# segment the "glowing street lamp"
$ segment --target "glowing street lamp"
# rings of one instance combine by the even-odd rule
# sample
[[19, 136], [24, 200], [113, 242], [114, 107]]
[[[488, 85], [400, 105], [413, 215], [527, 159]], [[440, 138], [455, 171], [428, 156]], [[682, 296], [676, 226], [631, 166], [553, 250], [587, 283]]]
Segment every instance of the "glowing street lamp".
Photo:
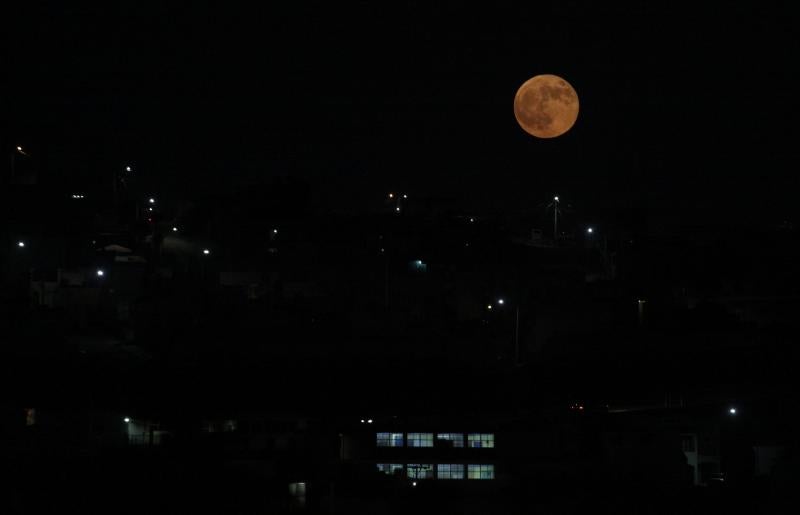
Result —
[[11, 153], [11, 174], [12, 182], [15, 177], [16, 161], [17, 154], [21, 154], [21, 155], [26, 157], [30, 157], [23, 149], [21, 146], [16, 146], [14, 150]]
[[556, 243], [558, 239], [558, 228], [557, 230], [558, 223], [558, 207], [559, 197], [554, 195], [553, 210], [554, 208], [554, 218], [553, 239]]
[[202, 253], [205, 255], [209, 255], [210, 254], [210, 250], [208, 249], [203, 249]]
[[173, 225], [172, 230], [173, 232], [177, 232], [178, 230], [178, 228], [174, 226]]
[[126, 424], [131, 422], [131, 419], [128, 417], [124, 417], [123, 421], [126, 423]]
[[[520, 364], [519, 339], [519, 321], [520, 317], [519, 304], [514, 302], [515, 306], [515, 333], [514, 337], [515, 357], [515, 364], [518, 365]], [[505, 306], [505, 302], [504, 298], [497, 299], [497, 304], [501, 306]], [[490, 310], [492, 305], [489, 305]]]
[[588, 227], [586, 231], [588, 234], [592, 234], [594, 231], [592, 227]]
[[149, 202], [150, 204], [154, 204], [155, 203], [155, 199], [151, 197], [150, 199], [149, 197]]
[[103, 277], [104, 275], [105, 274], [103, 269], [99, 269], [96, 271], [96, 275], [99, 277]]
[[23, 241], [18, 241], [17, 246], [21, 248], [24, 248], [25, 246], [25, 242]]
[[737, 413], [737, 409], [734, 407], [733, 407], [729, 409], [729, 413], [732, 415], [735, 415]]

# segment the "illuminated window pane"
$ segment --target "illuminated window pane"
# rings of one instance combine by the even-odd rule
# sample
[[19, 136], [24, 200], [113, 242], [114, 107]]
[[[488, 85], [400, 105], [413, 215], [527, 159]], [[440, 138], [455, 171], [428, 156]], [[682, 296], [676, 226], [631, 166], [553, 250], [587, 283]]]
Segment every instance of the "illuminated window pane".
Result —
[[433, 479], [433, 464], [407, 464], [407, 477], [411, 479]]
[[379, 447], [403, 447], [403, 433], [385, 433], [376, 433], [376, 445]]
[[297, 482], [295, 483], [289, 483], [289, 492], [293, 502], [291, 503], [297, 508], [304, 508], [306, 504], [306, 482]]
[[464, 479], [464, 464], [437, 464], [437, 477], [440, 479]]
[[408, 433], [408, 447], [433, 447], [433, 433]]
[[494, 479], [494, 465], [490, 464], [469, 464], [468, 467], [468, 479], [487, 480]]
[[473, 448], [494, 448], [494, 434], [490, 433], [473, 433], [468, 435], [468, 447]]
[[383, 473], [387, 475], [394, 476], [398, 471], [402, 471], [403, 467], [403, 464], [381, 463], [377, 463], [376, 466], [379, 472]]
[[450, 446], [458, 448], [462, 448], [464, 445], [464, 439], [463, 434], [459, 433], [438, 433], [436, 436], [438, 444], [450, 445]]

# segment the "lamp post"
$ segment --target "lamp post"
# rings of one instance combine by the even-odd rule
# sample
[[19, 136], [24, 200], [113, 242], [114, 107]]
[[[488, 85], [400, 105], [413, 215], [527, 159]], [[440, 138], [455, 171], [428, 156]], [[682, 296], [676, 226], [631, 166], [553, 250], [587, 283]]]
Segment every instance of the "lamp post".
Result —
[[[519, 326], [520, 314], [519, 303], [514, 304], [515, 309], [514, 342], [514, 362], [515, 366], [519, 366], [521, 364], [520, 359], [519, 334]], [[504, 298], [497, 299], [497, 303], [499, 306], [503, 306], [507, 303]], [[487, 310], [491, 311], [493, 307], [492, 303], [487, 305]]]
[[26, 157], [31, 157], [24, 150], [21, 146], [17, 146], [12, 150], [11, 157], [11, 167], [10, 171], [11, 173], [10, 182], [13, 183], [15, 179], [16, 159], [17, 154], [20, 154]]
[[553, 204], [554, 208], [554, 241], [557, 241], [558, 237], [557, 225], [558, 221], [558, 206], [559, 198], [558, 196], [554, 196], [554, 200]]

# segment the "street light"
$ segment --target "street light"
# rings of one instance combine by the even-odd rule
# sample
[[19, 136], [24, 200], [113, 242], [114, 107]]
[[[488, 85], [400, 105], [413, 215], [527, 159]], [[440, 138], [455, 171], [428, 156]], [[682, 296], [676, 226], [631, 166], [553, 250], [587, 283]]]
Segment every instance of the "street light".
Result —
[[178, 230], [178, 228], [174, 226], [173, 225], [172, 230], [173, 232], [177, 232]]
[[591, 234], [593, 233], [593, 229], [592, 227], [588, 227], [587, 229], [587, 233]]
[[99, 277], [103, 277], [104, 275], [104, 270], [100, 269], [99, 268], [96, 272], [96, 275]]
[[18, 241], [17, 246], [21, 248], [24, 248], [25, 246], [25, 242], [23, 241]]
[[202, 251], [204, 255], [208, 255], [210, 254], [210, 250], [208, 249], [203, 249], [203, 251]]
[[15, 177], [15, 173], [16, 157], [17, 153], [18, 153], [26, 157], [30, 157], [24, 150], [21, 146], [16, 146], [14, 150], [11, 154], [11, 179], [13, 183]]
[[131, 419], [128, 417], [124, 417], [123, 421], [127, 424], [128, 423], [130, 423]]
[[[515, 323], [514, 342], [515, 362], [515, 366], [520, 364], [519, 334], [519, 319], [520, 315], [519, 308], [519, 304], [515, 302]], [[505, 304], [505, 300], [502, 297], [497, 300], [498, 305], [502, 306]], [[491, 305], [489, 305], [489, 309], [491, 309]]]
[[131, 172], [132, 170], [131, 166], [126, 166], [125, 169], [126, 172]]
[[736, 408], [733, 407], [729, 409], [729, 413], [732, 415], [735, 415], [737, 412]]
[[155, 199], [151, 197], [150, 199], [149, 197], [149, 202], [150, 204], [154, 204], [155, 203]]
[[553, 237], [553, 241], [557, 243], [558, 237], [558, 228], [557, 230], [558, 222], [558, 207], [559, 197], [554, 195], [553, 210], [554, 208], [554, 218]]

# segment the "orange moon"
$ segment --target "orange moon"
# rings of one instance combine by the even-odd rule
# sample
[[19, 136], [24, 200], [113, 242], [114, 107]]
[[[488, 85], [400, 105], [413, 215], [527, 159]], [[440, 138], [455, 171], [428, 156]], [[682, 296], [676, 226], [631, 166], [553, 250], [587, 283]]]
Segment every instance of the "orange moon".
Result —
[[517, 121], [524, 131], [538, 138], [554, 138], [566, 133], [574, 124], [577, 119], [579, 108], [579, 102], [577, 94], [571, 85], [564, 79], [555, 75], [545, 74], [535, 76], [524, 83], [518, 90], [514, 99], [514, 113]]

